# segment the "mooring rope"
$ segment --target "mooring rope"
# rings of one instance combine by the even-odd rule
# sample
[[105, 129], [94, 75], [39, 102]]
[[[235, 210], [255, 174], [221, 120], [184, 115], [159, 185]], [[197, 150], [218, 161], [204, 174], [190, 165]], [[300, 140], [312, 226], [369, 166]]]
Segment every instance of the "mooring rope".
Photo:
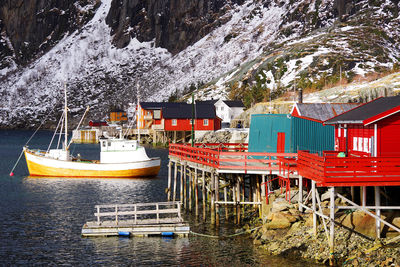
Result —
[[246, 233], [251, 232], [258, 229], [262, 227], [263, 226], [259, 226], [249, 230], [250, 231], [245, 231], [229, 235], [224, 236], [220, 236], [204, 234], [198, 233], [191, 231], [189, 232], [192, 234], [198, 236], [206, 237], [211, 238], [217, 238], [215, 239], [224, 238], [229, 238], [237, 236], [244, 234], [248, 234]]
[[[54, 106], [50, 113], [49, 112], [43, 121], [42, 119], [42, 122], [32, 135], [30, 137], [26, 143], [25, 143], [23, 147], [25, 147], [31, 140], [38, 131], [47, 120], [50, 115], [55, 109], [55, 107]], [[14, 171], [21, 158], [23, 154], [24, 151], [23, 148], [17, 160], [9, 174], [10, 176], [14, 176], [13, 170]]]

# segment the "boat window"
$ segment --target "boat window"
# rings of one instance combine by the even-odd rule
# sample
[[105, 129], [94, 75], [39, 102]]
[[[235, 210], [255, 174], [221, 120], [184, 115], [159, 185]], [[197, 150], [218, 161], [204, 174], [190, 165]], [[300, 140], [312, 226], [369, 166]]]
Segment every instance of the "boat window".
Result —
[[102, 144], [103, 147], [106, 147], [106, 141], [103, 141]]
[[111, 146], [111, 142], [108, 142], [108, 146]]

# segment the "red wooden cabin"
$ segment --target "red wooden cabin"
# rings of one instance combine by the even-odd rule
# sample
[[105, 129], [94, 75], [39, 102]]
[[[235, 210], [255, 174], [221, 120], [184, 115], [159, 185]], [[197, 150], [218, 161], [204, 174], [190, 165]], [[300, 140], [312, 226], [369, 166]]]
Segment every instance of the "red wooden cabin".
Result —
[[[355, 108], [324, 122], [335, 126], [336, 130], [335, 136], [336, 144], [335, 151], [325, 151], [322, 157], [318, 155], [303, 151], [298, 151], [298, 174], [316, 181], [318, 186], [400, 186], [400, 96], [391, 97], [379, 98]], [[345, 152], [345, 157], [338, 157], [340, 152]]]
[[328, 120], [323, 123], [326, 124], [335, 125], [335, 137], [336, 151], [344, 151], [347, 155], [368, 156], [383, 156], [400, 157], [400, 95], [392, 97], [382, 97], [374, 100]]
[[[182, 104], [177, 107], [168, 107], [163, 110], [163, 116], [165, 120], [164, 131], [192, 131], [192, 108], [193, 108], [191, 104]], [[221, 119], [216, 116], [215, 107], [213, 104], [203, 104], [194, 105], [195, 110], [194, 115], [194, 131], [213, 131], [221, 129]]]

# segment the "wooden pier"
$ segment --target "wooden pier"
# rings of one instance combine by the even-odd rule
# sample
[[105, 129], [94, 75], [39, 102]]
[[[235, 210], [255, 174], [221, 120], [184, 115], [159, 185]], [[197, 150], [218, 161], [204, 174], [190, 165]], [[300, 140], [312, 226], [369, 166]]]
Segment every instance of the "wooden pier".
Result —
[[170, 144], [169, 150], [168, 195], [168, 200], [176, 201], [178, 199], [182, 202], [183, 208], [190, 211], [195, 210], [196, 216], [199, 215], [200, 200], [202, 204], [203, 218], [206, 220], [208, 208], [212, 224], [219, 224], [222, 208], [224, 208], [226, 218], [230, 217], [230, 212], [233, 207], [233, 216], [238, 224], [245, 215], [244, 205], [251, 206], [261, 214], [262, 197], [266, 195], [263, 184], [270, 180], [272, 176], [280, 173], [279, 158], [293, 158], [298, 154], [292, 153], [257, 153], [247, 152], [247, 144], [235, 143], [221, 144], [196, 144], [192, 146], [185, 144]]
[[93, 236], [139, 236], [160, 235], [173, 236], [171, 235], [184, 236], [188, 236], [190, 229], [189, 224], [182, 219], [181, 212], [181, 204], [178, 202], [160, 202], [156, 203], [119, 204], [101, 205], [95, 205], [96, 212], [94, 213], [96, 221], [86, 222], [82, 229], [82, 236], [88, 237]]

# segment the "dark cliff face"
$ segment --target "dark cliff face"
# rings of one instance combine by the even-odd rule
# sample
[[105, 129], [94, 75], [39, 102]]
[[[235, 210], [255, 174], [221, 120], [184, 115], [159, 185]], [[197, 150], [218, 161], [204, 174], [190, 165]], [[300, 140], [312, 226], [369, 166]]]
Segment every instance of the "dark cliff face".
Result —
[[53, 45], [67, 33], [73, 31], [81, 26], [93, 16], [95, 8], [99, 6], [100, 0], [82, 0], [78, 1], [74, 0], [13, 0], [11, 1], [2, 1], [0, 8], [0, 26], [2, 41], [0, 44], [0, 52], [3, 57], [15, 57], [14, 59], [17, 64], [24, 64], [30, 60], [41, 51], [45, 51]]
[[113, 0], [111, 8], [106, 20], [107, 24], [112, 28], [113, 41], [117, 47], [121, 48], [129, 44], [131, 38], [135, 37], [141, 42], [155, 40], [155, 46], [165, 48], [174, 54], [179, 52], [203, 37], [216, 27], [228, 21], [230, 18], [223, 15], [235, 4], [242, 4], [244, 0], [149, 0]]

